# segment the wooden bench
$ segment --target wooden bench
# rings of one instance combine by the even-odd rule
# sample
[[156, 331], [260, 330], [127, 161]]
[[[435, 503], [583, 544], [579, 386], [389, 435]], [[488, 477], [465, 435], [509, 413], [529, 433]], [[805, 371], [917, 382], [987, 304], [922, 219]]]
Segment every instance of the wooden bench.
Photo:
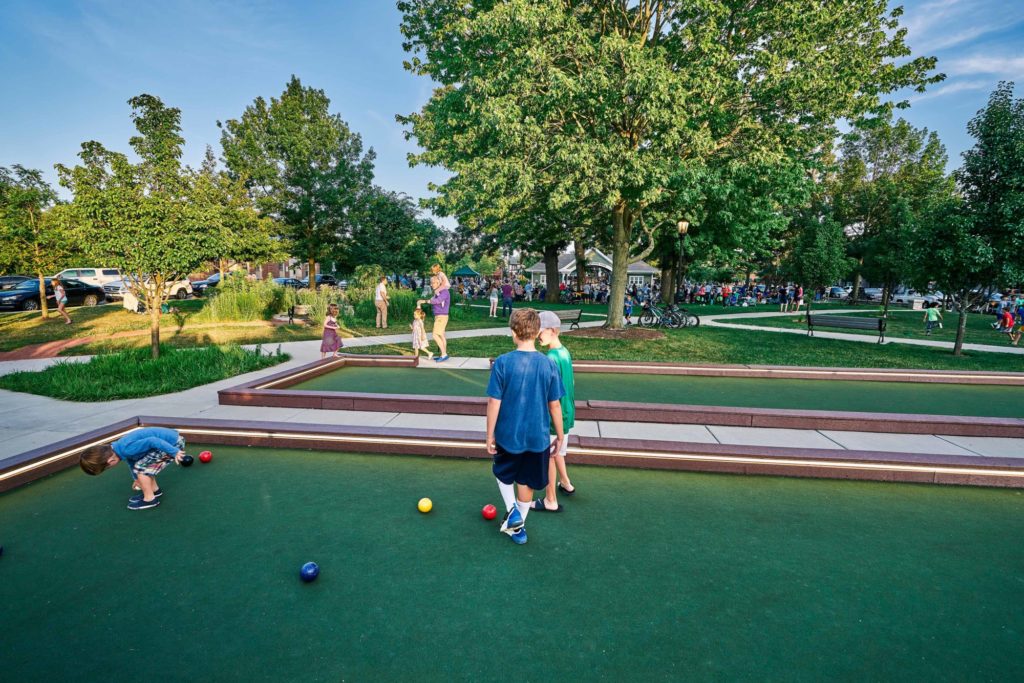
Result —
[[809, 336], [813, 336], [814, 328], [819, 327], [826, 327], [844, 329], [876, 330], [879, 334], [878, 343], [883, 343], [886, 326], [886, 319], [884, 318], [831, 315], [814, 315], [808, 314], [806, 317]]
[[566, 309], [564, 310], [558, 310], [554, 311], [560, 321], [564, 324], [566, 323], [570, 325], [570, 329], [578, 329], [582, 314], [582, 309]]

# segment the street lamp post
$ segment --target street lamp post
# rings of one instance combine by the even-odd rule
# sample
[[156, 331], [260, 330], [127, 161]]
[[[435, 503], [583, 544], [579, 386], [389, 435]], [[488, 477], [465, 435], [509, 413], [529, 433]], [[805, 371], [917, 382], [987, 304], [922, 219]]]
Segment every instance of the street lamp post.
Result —
[[675, 303], [678, 293], [682, 286], [683, 280], [683, 270], [684, 250], [685, 238], [689, 228], [689, 222], [685, 219], [680, 219], [677, 224], [679, 240], [679, 256], [676, 269], [676, 282], [675, 291], [673, 294], [673, 303]]

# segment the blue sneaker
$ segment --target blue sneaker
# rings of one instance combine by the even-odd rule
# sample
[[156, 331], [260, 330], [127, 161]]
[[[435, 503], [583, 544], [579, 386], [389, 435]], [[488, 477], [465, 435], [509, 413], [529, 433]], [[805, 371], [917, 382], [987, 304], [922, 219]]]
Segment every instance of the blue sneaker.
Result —
[[155, 498], [150, 501], [145, 501], [139, 496], [137, 500], [130, 500], [127, 507], [130, 510], [142, 510], [152, 508], [160, 505], [159, 499]]
[[514, 506], [511, 511], [507, 512], [499, 530], [511, 536], [522, 529], [524, 525], [524, 521], [519, 510]]
[[[141, 493], [134, 495], [129, 499], [129, 503], [142, 501], [145, 496]], [[159, 498], [162, 494], [162, 490], [158, 489], [154, 494], [154, 498]]]
[[510, 536], [514, 543], [521, 545], [527, 543], [527, 534], [524, 527], [522, 527]]
[[448, 354], [443, 356], [435, 357], [434, 360], [436, 362], [444, 362], [448, 360], [449, 358]]

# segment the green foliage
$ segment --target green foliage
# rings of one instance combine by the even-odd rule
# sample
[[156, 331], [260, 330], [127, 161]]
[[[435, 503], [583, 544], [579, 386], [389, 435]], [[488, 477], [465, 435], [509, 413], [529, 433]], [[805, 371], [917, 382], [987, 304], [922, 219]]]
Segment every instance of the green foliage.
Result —
[[[372, 290], [386, 274], [383, 267], [375, 263], [368, 263], [370, 264], [359, 265], [355, 267], [353, 276], [350, 282], [350, 287], [359, 290]], [[354, 299], [359, 298], [354, 296]]]
[[338, 115], [329, 113], [330, 102], [324, 91], [302, 86], [300, 80], [293, 76], [280, 97], [266, 101], [260, 96], [237, 118], [221, 124], [224, 159], [231, 173], [244, 183], [265, 215], [277, 218], [291, 241], [293, 252], [312, 264], [326, 257], [336, 248], [340, 236], [348, 235], [360, 208], [360, 200], [372, 182], [374, 153], [372, 148], [364, 154], [361, 138]]
[[[875, 116], [891, 109], [883, 97], [907, 86], [919, 89], [941, 78], [928, 76], [935, 59], [911, 58], [899, 25], [900, 8], [886, 14], [886, 4], [871, 0], [837, 3], [797, 0], [741, 5], [723, 0], [697, 3], [675, 0], [665, 2], [488, 0], [401, 0], [406, 49], [416, 54], [406, 67], [441, 84], [419, 112], [402, 118], [424, 151], [412, 157], [415, 163], [445, 166], [453, 175], [440, 186], [435, 208], [474, 226], [519, 225], [551, 244], [570, 240], [578, 222], [590, 220], [593, 239], [612, 245], [613, 271], [610, 325], [620, 327], [627, 266], [643, 233], [650, 250], [655, 233], [701, 203], [721, 170], [805, 165], [829, 145], [838, 119]], [[774, 223], [761, 210], [747, 222], [770, 234]]]
[[287, 311], [289, 307], [295, 303], [296, 297], [294, 290], [278, 285], [269, 279], [261, 280], [252, 280], [238, 276], [228, 276], [221, 285], [208, 291], [206, 304], [200, 312], [193, 317], [196, 322], [244, 322], [270, 319], [273, 315]]
[[163, 348], [159, 358], [153, 359], [148, 349], [134, 349], [96, 356], [86, 363], [72, 362], [59, 362], [40, 372], [18, 372], [0, 376], [0, 387], [9, 390], [48, 396], [65, 400], [90, 402], [144, 397], [180, 391], [275, 365], [289, 359], [289, 355], [279, 352], [268, 356], [258, 348], [252, 351], [236, 346], [210, 346], [196, 349]]
[[[846, 254], [847, 240], [842, 226], [829, 215], [810, 210], [799, 215], [794, 222], [797, 228], [795, 244], [785, 264], [785, 270], [792, 279], [810, 289], [831, 285], [837, 282], [851, 271], [857, 262]], [[809, 302], [813, 301], [813, 294], [806, 297]]]
[[159, 352], [159, 311], [169, 292], [164, 283], [183, 278], [217, 254], [217, 232], [209, 229], [220, 209], [197, 184], [193, 173], [180, 165], [180, 157], [184, 141], [180, 134], [180, 110], [165, 106], [158, 97], [141, 95], [131, 99], [132, 118], [139, 133], [129, 141], [140, 160], [132, 164], [126, 155], [108, 150], [96, 141], [83, 143], [79, 156], [82, 163], [72, 168], [57, 164], [62, 185], [74, 192], [74, 200], [69, 209], [71, 219], [82, 232], [81, 239], [97, 262], [119, 268], [140, 300], [145, 301], [151, 314], [151, 351], [155, 359]]
[[392, 274], [424, 271], [428, 260], [436, 250], [442, 232], [433, 222], [420, 216], [417, 208], [409, 197], [374, 187], [363, 195], [351, 231], [351, 238], [342, 243], [338, 251], [339, 270], [346, 272], [354, 270], [361, 264], [373, 263], [381, 266], [384, 272]]

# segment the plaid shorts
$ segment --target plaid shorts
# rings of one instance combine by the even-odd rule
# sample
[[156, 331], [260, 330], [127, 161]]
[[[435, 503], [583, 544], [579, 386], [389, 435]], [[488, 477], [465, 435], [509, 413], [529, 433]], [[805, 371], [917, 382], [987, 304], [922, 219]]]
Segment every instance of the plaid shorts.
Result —
[[[174, 454], [167, 454], [159, 450], [151, 450], [133, 463], [131, 470], [133, 478], [136, 478], [138, 474], [154, 477], [158, 475], [167, 465], [174, 461]], [[185, 449], [185, 438], [179, 435], [176, 445], [179, 452]]]

